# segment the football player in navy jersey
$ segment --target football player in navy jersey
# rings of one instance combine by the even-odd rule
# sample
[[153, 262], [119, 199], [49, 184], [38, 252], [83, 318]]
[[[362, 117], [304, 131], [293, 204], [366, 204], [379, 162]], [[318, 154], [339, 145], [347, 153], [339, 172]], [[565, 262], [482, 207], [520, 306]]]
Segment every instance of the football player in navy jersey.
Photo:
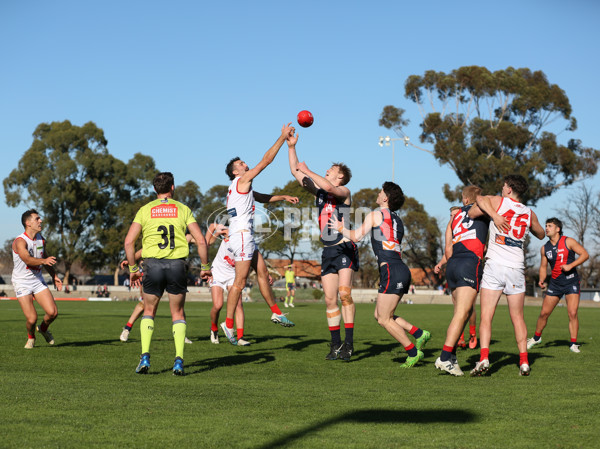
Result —
[[463, 206], [453, 213], [447, 226], [445, 236], [445, 253], [441, 262], [433, 269], [437, 274], [444, 263], [448, 261], [446, 276], [449, 286], [452, 290], [452, 294], [454, 305], [454, 315], [448, 328], [446, 338], [441, 355], [435, 362], [435, 367], [456, 376], [464, 375], [458, 364], [456, 357], [456, 348], [458, 339], [469, 317], [474, 314], [474, 306], [483, 273], [482, 261], [489, 228], [489, 218], [482, 216], [474, 219], [470, 218], [468, 214], [476, 199], [481, 193], [481, 189], [476, 186], [468, 186], [463, 189], [462, 196]]
[[[355, 230], [349, 230], [344, 225], [343, 218], [339, 219], [335, 214], [330, 217], [329, 227], [336, 230], [346, 238], [357, 242], [370, 233], [372, 247], [379, 265], [380, 277], [380, 283], [374, 317], [383, 328], [404, 347], [408, 354], [406, 361], [401, 366], [408, 369], [424, 358], [424, 354], [421, 350], [430, 338], [430, 333], [415, 326], [398, 316], [394, 315], [395, 310], [402, 296], [408, 292], [411, 282], [411, 274], [409, 269], [404, 263], [401, 256], [401, 245], [404, 234], [403, 222], [394, 211], [399, 209], [403, 206], [405, 198], [401, 188], [393, 182], [385, 182], [378, 196], [376, 201], [380, 208], [368, 214], [360, 227]], [[410, 333], [416, 340], [416, 344], [412, 343], [406, 333]]]
[[[353, 339], [355, 308], [351, 294], [353, 272], [358, 271], [358, 250], [355, 244], [336, 230], [328, 227], [330, 217], [335, 216], [339, 219], [345, 215], [348, 224], [351, 201], [351, 192], [345, 185], [351, 180], [351, 171], [344, 163], [334, 163], [323, 177], [311, 171], [304, 162], [299, 163], [295, 147], [299, 137], [295, 132], [286, 139], [289, 149], [289, 161], [291, 173], [306, 190], [314, 195], [319, 212], [320, 239], [323, 244], [321, 268], [321, 277], [326, 305], [326, 315], [331, 337], [330, 350], [325, 360], [333, 360], [340, 359], [348, 362], [354, 350]], [[345, 328], [345, 342], [341, 341], [340, 325], [343, 317]], [[338, 306], [338, 294], [342, 305], [341, 312]]]
[[541, 311], [537, 321], [535, 335], [527, 341], [527, 350], [535, 345], [541, 343], [541, 335], [547, 323], [548, 318], [564, 294], [566, 301], [569, 320], [570, 344], [570, 350], [575, 353], [580, 353], [579, 345], [577, 345], [577, 339], [579, 327], [578, 311], [580, 296], [580, 282], [576, 267], [588, 260], [589, 256], [585, 248], [574, 239], [563, 235], [563, 223], [557, 218], [551, 218], [546, 221], [545, 228], [546, 235], [549, 239], [541, 249], [541, 262], [539, 272], [539, 286], [545, 289], [548, 265], [550, 265], [551, 277], [544, 298]]

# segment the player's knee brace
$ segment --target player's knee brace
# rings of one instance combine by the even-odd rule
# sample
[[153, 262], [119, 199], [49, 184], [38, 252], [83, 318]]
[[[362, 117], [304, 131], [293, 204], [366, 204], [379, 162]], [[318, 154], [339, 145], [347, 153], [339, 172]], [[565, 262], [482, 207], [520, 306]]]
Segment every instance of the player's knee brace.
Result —
[[336, 307], [336, 308], [331, 310], [327, 310], [327, 320], [329, 328], [334, 327], [339, 327], [341, 322], [341, 313], [340, 309]]
[[343, 306], [349, 306], [353, 304], [353, 300], [351, 294], [351, 287], [341, 286], [339, 288], [339, 293], [342, 305]]

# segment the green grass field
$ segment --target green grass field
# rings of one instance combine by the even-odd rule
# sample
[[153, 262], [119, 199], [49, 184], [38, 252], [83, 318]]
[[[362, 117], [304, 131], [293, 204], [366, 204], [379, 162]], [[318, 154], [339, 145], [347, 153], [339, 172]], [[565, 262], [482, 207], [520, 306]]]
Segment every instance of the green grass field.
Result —
[[[557, 308], [543, 335], [543, 344], [530, 351], [531, 377], [519, 377], [515, 342], [506, 307], [499, 307], [495, 318], [490, 358], [492, 365], [488, 376], [480, 378], [455, 378], [434, 369], [451, 315], [450, 306], [400, 305], [397, 312], [415, 324], [431, 331], [433, 336], [425, 350], [425, 362], [409, 370], [398, 368], [406, 354], [372, 318], [373, 304], [358, 304], [355, 333], [355, 356], [351, 362], [325, 361], [329, 338], [322, 303], [298, 304], [289, 316], [298, 325], [287, 329], [269, 322], [270, 313], [264, 303], [246, 304], [246, 336], [253, 344], [248, 347], [233, 347], [222, 336], [220, 345], [209, 344], [209, 303], [187, 304], [188, 336], [195, 342], [185, 348], [186, 377], [171, 375], [174, 353], [167, 303], [161, 303], [155, 324], [150, 374], [143, 376], [134, 373], [140, 355], [139, 324], [134, 325], [129, 343], [117, 341], [123, 325], [133, 308], [134, 303], [59, 303], [59, 317], [51, 328], [57, 344], [50, 348], [39, 335], [34, 350], [23, 350], [26, 339], [23, 316], [17, 301], [1, 301], [0, 306], [0, 335], [2, 347], [0, 362], [0, 447], [61, 447], [328, 448], [493, 448], [537, 448], [598, 447], [600, 420], [600, 348], [599, 309], [580, 309], [582, 354], [569, 352], [566, 308]], [[478, 359], [478, 350], [458, 352], [462, 370], [470, 369]], [[526, 318], [531, 334], [539, 308], [526, 308]]]

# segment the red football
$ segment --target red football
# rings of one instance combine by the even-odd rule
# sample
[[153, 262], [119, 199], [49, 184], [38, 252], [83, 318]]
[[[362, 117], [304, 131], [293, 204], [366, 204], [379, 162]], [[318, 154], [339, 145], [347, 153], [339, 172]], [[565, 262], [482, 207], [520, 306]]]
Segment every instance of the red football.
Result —
[[309, 127], [313, 124], [314, 120], [314, 119], [313, 115], [308, 110], [303, 110], [298, 113], [297, 120], [299, 125], [303, 127]]

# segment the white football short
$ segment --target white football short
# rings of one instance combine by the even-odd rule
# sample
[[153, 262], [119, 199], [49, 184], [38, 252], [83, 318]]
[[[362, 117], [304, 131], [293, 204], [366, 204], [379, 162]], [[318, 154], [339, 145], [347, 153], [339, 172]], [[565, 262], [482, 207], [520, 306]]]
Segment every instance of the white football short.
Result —
[[256, 248], [253, 233], [246, 231], [240, 231], [234, 233], [229, 236], [229, 246], [233, 253], [236, 262], [252, 260]]
[[32, 279], [22, 280], [13, 283], [13, 289], [14, 287], [16, 297], [21, 297], [30, 295], [34, 295], [48, 288], [48, 286], [45, 281], [41, 278], [36, 277]]
[[210, 287], [217, 286], [215, 287], [220, 287], [224, 290], [227, 290], [227, 287], [232, 286], [234, 282], [235, 276], [235, 268], [232, 266], [226, 265], [219, 263], [214, 262], [211, 268], [212, 278], [209, 284]]
[[484, 269], [481, 284], [481, 289], [496, 290], [502, 290], [504, 294], [509, 295], [524, 293], [526, 285], [524, 268], [518, 268], [508, 267], [491, 260], [487, 260]]

